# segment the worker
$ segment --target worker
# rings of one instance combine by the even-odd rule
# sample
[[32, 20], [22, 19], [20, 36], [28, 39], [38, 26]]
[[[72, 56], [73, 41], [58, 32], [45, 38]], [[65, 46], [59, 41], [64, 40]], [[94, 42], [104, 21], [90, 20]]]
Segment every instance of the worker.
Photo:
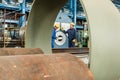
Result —
[[52, 42], [51, 43], [53, 49], [54, 47], [56, 36], [56, 32], [59, 28], [59, 24], [55, 24], [55, 25], [52, 30]]
[[68, 43], [69, 47], [75, 47], [76, 37], [76, 30], [74, 28], [75, 23], [74, 25], [74, 23], [70, 23], [70, 30], [69, 28], [66, 32], [64, 29], [63, 33], [64, 32], [68, 34], [68, 42], [69, 44]]

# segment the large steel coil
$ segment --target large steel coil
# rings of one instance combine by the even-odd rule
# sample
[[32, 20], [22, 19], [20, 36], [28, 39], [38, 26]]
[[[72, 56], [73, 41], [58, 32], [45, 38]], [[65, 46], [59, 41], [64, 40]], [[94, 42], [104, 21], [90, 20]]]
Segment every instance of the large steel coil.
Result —
[[77, 58], [72, 55], [68, 54], [64, 54], [50, 55], [46, 55], [40, 54], [38, 55], [27, 55], [11, 56], [1, 56], [0, 59], [0, 80], [94, 80], [93, 76], [89, 69], [88, 69], [86, 65]]

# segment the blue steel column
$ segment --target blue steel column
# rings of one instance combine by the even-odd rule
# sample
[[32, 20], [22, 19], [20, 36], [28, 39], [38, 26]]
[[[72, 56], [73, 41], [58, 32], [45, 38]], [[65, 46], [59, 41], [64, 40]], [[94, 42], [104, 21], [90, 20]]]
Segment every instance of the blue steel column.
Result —
[[77, 0], [74, 0], [74, 23], [76, 26], [76, 20], [77, 8]]
[[7, 0], [7, 3], [10, 4], [11, 0]]
[[[26, 0], [22, 0], [24, 1], [21, 3], [21, 13], [24, 14], [25, 14], [26, 4]], [[26, 20], [25, 19], [25, 15], [23, 15], [20, 19], [20, 27], [24, 26]]]
[[70, 0], [70, 15], [74, 16], [73, 15], [73, 0]]

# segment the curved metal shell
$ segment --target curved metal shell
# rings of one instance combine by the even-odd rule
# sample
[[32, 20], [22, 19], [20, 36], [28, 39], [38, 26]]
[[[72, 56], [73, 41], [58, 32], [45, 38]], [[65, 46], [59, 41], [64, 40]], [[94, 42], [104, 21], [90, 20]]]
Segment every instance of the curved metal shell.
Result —
[[82, 62], [77, 58], [69, 54], [68, 54], [46, 55], [41, 54], [37, 55], [27, 55], [11, 56], [1, 56], [0, 59], [0, 80], [94, 80], [93, 77], [93, 76], [90, 71], [84, 63]]

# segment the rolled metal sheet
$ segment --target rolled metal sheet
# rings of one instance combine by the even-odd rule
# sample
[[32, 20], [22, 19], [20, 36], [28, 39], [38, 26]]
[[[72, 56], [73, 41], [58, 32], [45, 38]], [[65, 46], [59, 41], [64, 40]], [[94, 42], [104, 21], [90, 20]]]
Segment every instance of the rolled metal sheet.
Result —
[[93, 76], [89, 69], [88, 69], [86, 65], [77, 58], [72, 55], [68, 54], [64, 54], [50, 55], [44, 55], [40, 54], [42, 55], [27, 55], [11, 56], [1, 56], [0, 59], [0, 80], [94, 80]]
[[0, 48], [0, 56], [4, 56], [15, 55], [27, 55], [30, 54], [28, 55], [33, 54], [43, 54], [43, 51], [39, 48]]
[[[91, 64], [90, 68], [95, 76], [95, 79], [98, 80], [119, 80], [120, 78], [120, 65], [119, 63], [120, 59], [119, 55], [120, 57], [120, 35], [119, 37], [120, 31], [120, 14], [119, 12], [112, 3], [111, 0], [80, 0], [86, 14], [88, 23], [89, 23], [90, 31], [91, 39], [90, 37], [91, 42], [90, 55], [90, 64]], [[56, 16], [61, 7], [64, 5], [67, 0], [35, 0], [33, 5], [32, 10], [29, 17], [27, 30], [26, 37], [26, 47], [31, 47], [35, 48], [38, 47], [40, 48], [47, 53], [51, 53], [51, 41], [50, 43], [51, 37], [51, 29]]]

